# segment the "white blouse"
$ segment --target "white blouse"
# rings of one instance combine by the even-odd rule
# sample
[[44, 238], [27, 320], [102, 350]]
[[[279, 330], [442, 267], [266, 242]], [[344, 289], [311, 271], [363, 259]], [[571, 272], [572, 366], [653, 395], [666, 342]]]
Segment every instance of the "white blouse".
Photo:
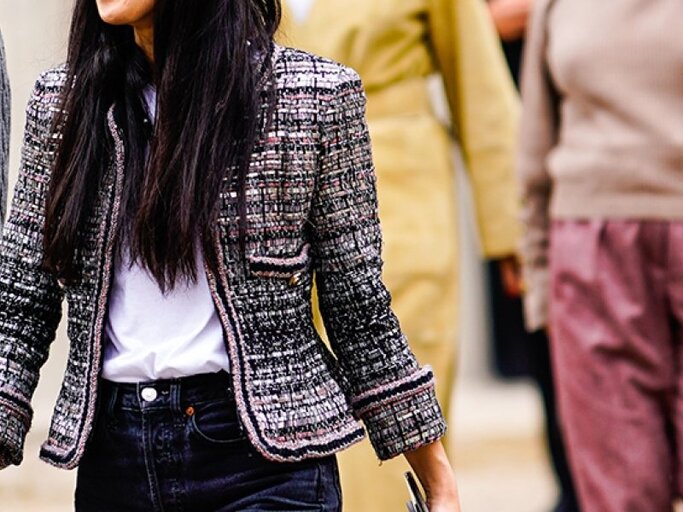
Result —
[[[184, 279], [180, 279], [173, 290], [164, 295], [156, 282], [145, 269], [136, 263], [130, 268], [128, 251], [124, 250], [124, 258], [115, 267], [105, 330], [108, 340], [105, 345], [102, 376], [106, 379], [119, 382], [140, 382], [152, 380], [174, 378], [229, 369], [229, 359], [225, 345], [223, 330], [213, 302], [203, 264], [203, 254], [198, 243], [196, 253], [198, 278], [196, 283], [190, 283]], [[151, 116], [155, 115], [156, 95], [151, 88], [144, 92]]]

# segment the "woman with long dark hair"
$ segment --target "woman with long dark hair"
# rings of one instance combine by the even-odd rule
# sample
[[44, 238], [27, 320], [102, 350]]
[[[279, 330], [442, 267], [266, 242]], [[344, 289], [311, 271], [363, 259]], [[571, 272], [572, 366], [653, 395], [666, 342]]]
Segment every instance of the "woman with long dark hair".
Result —
[[[42, 74], [29, 103], [22, 164], [0, 250], [0, 467], [20, 463], [32, 413], [30, 400], [61, 316], [61, 301], [66, 296], [71, 349], [63, 384], [41, 458], [60, 468], [78, 468], [76, 510], [149, 511], [341, 510], [335, 453], [363, 438], [362, 419], [380, 460], [404, 454], [425, 486], [432, 511], [458, 510], [456, 485], [440, 441], [446, 428], [435, 394], [431, 369], [419, 367], [391, 310], [389, 296], [381, 280], [381, 242], [373, 170], [361, 83], [354, 71], [315, 56], [273, 44], [280, 15], [279, 1], [77, 0], [66, 66]], [[318, 282], [318, 296], [333, 351], [329, 351], [312, 326], [310, 298], [313, 273]]]

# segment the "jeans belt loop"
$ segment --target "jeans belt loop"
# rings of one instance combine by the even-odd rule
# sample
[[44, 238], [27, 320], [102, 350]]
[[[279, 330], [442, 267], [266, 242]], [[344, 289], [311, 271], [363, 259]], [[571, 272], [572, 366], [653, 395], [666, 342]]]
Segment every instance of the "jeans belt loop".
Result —
[[114, 413], [118, 396], [119, 387], [115, 384], [110, 386], [110, 391], [108, 399], [106, 405], [106, 412], [107, 416], [112, 417]]
[[182, 412], [181, 405], [182, 385], [180, 381], [176, 380], [170, 384], [170, 393], [171, 407], [173, 412], [180, 413]]

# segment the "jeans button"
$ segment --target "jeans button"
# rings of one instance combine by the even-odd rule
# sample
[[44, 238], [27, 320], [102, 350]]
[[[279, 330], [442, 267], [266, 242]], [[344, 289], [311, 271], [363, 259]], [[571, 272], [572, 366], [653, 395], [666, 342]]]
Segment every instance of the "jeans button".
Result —
[[149, 387], [147, 387], [142, 389], [141, 394], [142, 399], [147, 402], [151, 402], [155, 400], [158, 397], [156, 389]]

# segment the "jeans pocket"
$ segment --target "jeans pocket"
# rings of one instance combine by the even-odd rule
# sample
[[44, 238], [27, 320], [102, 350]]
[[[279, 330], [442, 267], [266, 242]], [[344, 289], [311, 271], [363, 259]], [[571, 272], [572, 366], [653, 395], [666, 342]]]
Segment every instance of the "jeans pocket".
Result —
[[257, 458], [248, 469], [255, 491], [251, 497], [249, 505], [243, 511], [252, 512], [267, 510], [276, 510], [280, 512], [321, 512], [338, 512], [338, 494], [326, 476], [330, 474], [328, 459], [308, 459], [296, 462], [278, 462]]
[[320, 460], [318, 464], [319, 475], [318, 490], [319, 502], [324, 510], [328, 512], [337, 512], [342, 510], [342, 496], [337, 458], [333, 455]]
[[193, 407], [193, 412], [189, 415], [188, 428], [192, 437], [206, 443], [214, 445], [230, 445], [245, 442], [246, 436], [237, 415], [235, 403], [231, 400], [222, 399], [199, 404]]

